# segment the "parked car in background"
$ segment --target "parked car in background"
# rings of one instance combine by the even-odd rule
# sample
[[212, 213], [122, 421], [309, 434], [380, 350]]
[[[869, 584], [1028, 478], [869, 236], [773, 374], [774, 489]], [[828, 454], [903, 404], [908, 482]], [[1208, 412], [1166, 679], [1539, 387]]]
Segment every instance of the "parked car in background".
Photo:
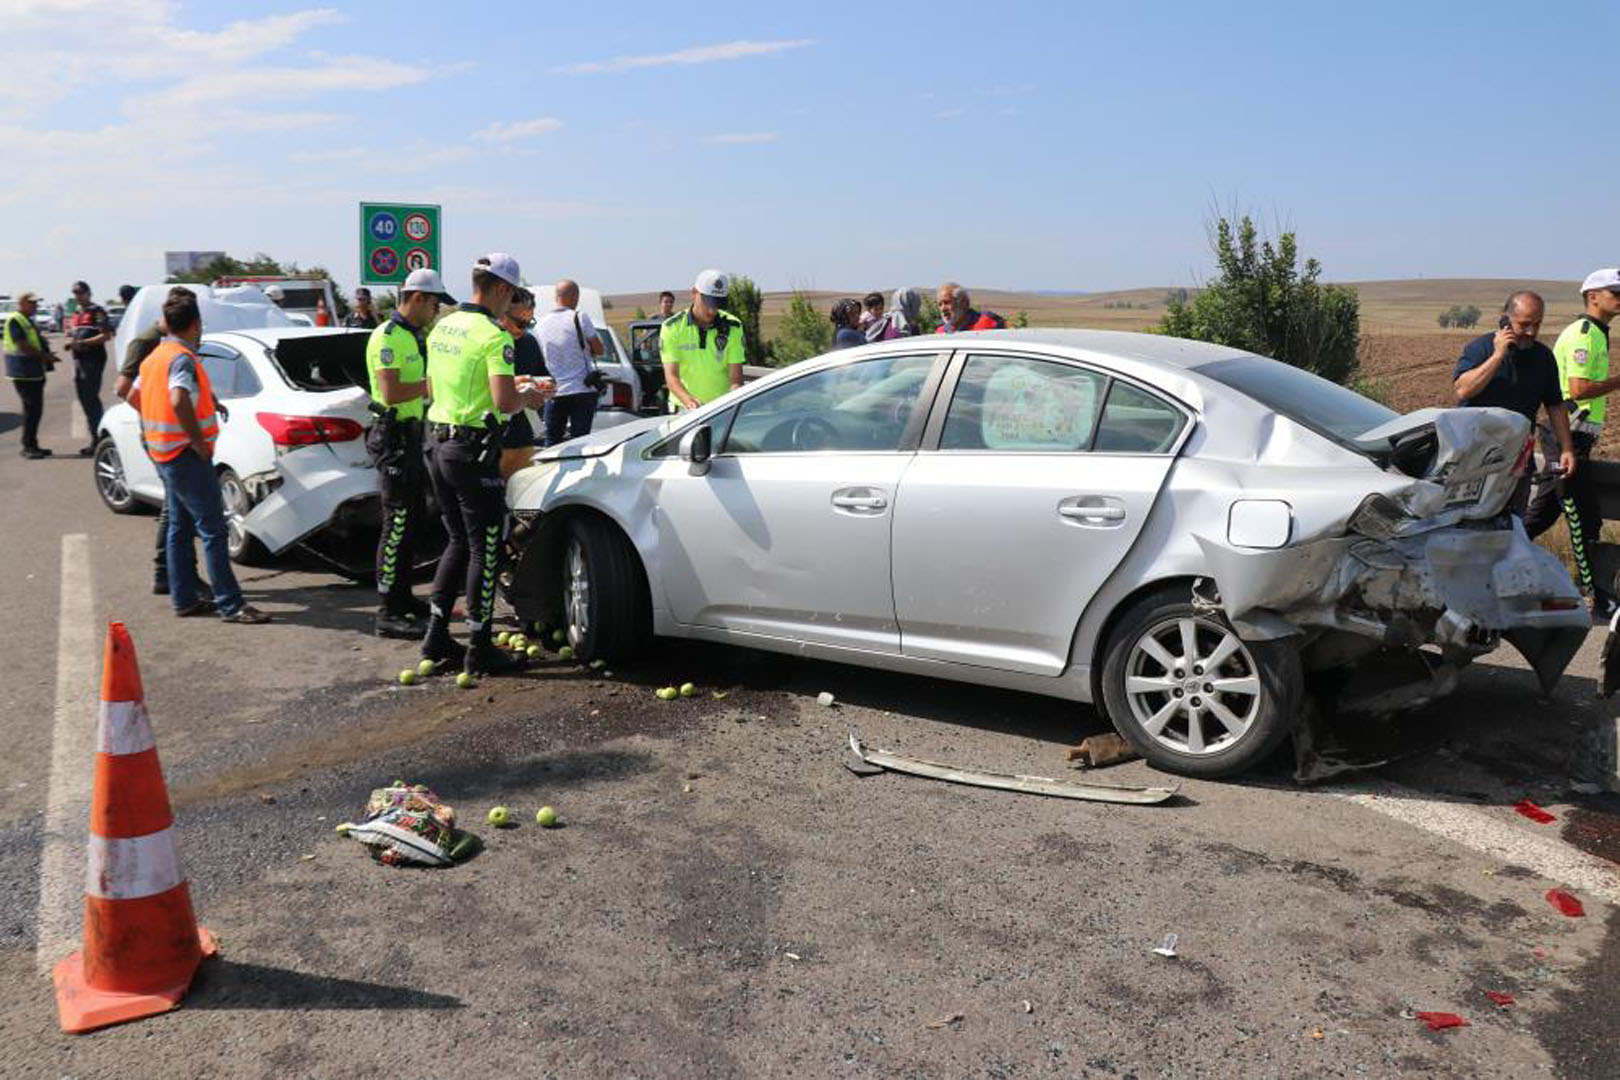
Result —
[[1567, 570], [1505, 511], [1526, 449], [1527, 421], [1501, 409], [1423, 410], [1405, 416], [1299, 369], [1229, 348], [1150, 335], [1089, 331], [999, 331], [902, 340], [844, 350], [783, 369], [688, 414], [634, 421], [545, 451], [507, 485], [518, 554], [507, 590], [522, 619], [563, 629], [581, 659], [632, 654], [654, 634], [714, 641], [1036, 692], [1096, 705], [1153, 765], [1189, 775], [1225, 776], [1253, 767], [1292, 733], [1307, 698], [1345, 715], [1393, 712], [1449, 693], [1466, 664], [1508, 640], [1528, 658], [1545, 691], [1555, 683], [1587, 634], [1588, 616]]
[[[198, 353], [216, 394], [230, 413], [222, 422], [213, 460], [226, 508], [232, 559], [252, 565], [299, 544], [342, 573], [359, 576], [371, 571], [380, 519], [376, 476], [365, 450], [363, 437], [370, 420], [364, 358], [366, 331], [273, 327], [205, 334]], [[141, 443], [138, 412], [122, 402], [106, 410], [93, 456], [96, 488], [109, 509], [121, 514], [163, 500], [163, 486]], [[421, 549], [438, 554], [430, 538]]]
[[[611, 428], [635, 419], [638, 414], [637, 405], [641, 394], [639, 378], [615, 332], [607, 323], [600, 290], [581, 287], [577, 310], [588, 317], [604, 347], [602, 355], [596, 359], [596, 366], [606, 379], [598, 395], [598, 408], [593, 424], [594, 428]], [[547, 285], [533, 288], [536, 299], [536, 319], [542, 317], [556, 306], [554, 287]], [[535, 410], [528, 410], [535, 432], [544, 431]]]

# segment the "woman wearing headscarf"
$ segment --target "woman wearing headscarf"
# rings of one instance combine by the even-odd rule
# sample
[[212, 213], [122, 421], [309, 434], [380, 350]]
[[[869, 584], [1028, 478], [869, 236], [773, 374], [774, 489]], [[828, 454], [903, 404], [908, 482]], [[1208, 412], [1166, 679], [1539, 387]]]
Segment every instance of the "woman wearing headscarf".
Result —
[[869, 325], [865, 331], [866, 340], [870, 342], [896, 339], [917, 334], [920, 319], [921, 296], [916, 288], [899, 288], [892, 294], [891, 307]]

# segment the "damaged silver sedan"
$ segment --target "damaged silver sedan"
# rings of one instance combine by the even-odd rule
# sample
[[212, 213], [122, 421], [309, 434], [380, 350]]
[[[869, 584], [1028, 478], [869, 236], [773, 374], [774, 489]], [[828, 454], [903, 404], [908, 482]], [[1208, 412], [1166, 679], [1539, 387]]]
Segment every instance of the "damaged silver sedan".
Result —
[[1311, 702], [1347, 713], [1397, 711], [1449, 692], [1465, 664], [1508, 641], [1524, 653], [1549, 691], [1584, 638], [1588, 619], [1569, 574], [1504, 511], [1524, 462], [1527, 422], [1503, 410], [1423, 410], [1406, 416], [1288, 365], [1225, 348], [1148, 335], [1082, 331], [1010, 331], [903, 340], [839, 352], [789, 367], [691, 413], [621, 426], [544, 452], [508, 484], [517, 554], [507, 589], [522, 618], [563, 629], [580, 658], [622, 658], [656, 635], [696, 638], [1095, 702], [1152, 764], [1182, 774], [1223, 777], [1252, 767], [1287, 738]]

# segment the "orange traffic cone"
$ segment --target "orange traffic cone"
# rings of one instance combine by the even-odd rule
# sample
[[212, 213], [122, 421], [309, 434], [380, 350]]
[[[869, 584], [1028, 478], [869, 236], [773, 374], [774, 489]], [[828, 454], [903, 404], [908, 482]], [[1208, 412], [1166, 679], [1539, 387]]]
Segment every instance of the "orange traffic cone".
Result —
[[88, 855], [83, 948], [58, 964], [53, 973], [61, 1027], [65, 1032], [78, 1033], [167, 1011], [177, 1006], [202, 959], [217, 952], [212, 936], [196, 924], [173, 830], [173, 817], [146, 709], [132, 641], [123, 623], [111, 622], [106, 642]]

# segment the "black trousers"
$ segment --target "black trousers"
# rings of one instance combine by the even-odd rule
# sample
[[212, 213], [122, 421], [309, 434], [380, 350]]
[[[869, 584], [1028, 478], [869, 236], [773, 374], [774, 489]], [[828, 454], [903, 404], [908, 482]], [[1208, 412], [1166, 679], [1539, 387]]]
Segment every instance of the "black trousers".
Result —
[[43, 412], [45, 380], [13, 379], [12, 382], [22, 406], [23, 414], [22, 446], [24, 450], [38, 449], [38, 432]]
[[367, 449], [378, 475], [381, 510], [381, 524], [376, 555], [376, 584], [383, 606], [394, 614], [405, 614], [411, 595], [411, 575], [414, 564], [415, 546], [425, 505], [424, 496], [427, 480], [427, 464], [424, 457], [419, 425], [402, 426], [391, 432], [392, 425], [378, 422], [367, 431]]
[[504, 482], [499, 470], [498, 450], [486, 461], [479, 460], [484, 448], [482, 442], [434, 438], [430, 440], [429, 477], [440, 509], [448, 541], [438, 564], [430, 599], [435, 612], [448, 617], [458, 593], [465, 591], [469, 627], [476, 633], [489, 625], [493, 617], [502, 546], [502, 535], [505, 515]]
[[98, 357], [75, 357], [75, 372], [74, 379], [76, 395], [86, 418], [91, 443], [95, 441], [96, 433], [104, 411], [99, 396], [107, 359], [104, 353]]
[[[1578, 465], [1572, 478], [1554, 483], [1540, 483], [1532, 489], [1523, 518], [1526, 533], [1533, 539], [1553, 524], [1561, 512], [1567, 520], [1581, 589], [1590, 596], [1595, 590], [1592, 567], [1592, 547], [1598, 542], [1603, 522], [1598, 497], [1587, 467], [1596, 436], [1581, 431], [1572, 436]], [[1597, 591], [1607, 592], [1607, 587]]]

